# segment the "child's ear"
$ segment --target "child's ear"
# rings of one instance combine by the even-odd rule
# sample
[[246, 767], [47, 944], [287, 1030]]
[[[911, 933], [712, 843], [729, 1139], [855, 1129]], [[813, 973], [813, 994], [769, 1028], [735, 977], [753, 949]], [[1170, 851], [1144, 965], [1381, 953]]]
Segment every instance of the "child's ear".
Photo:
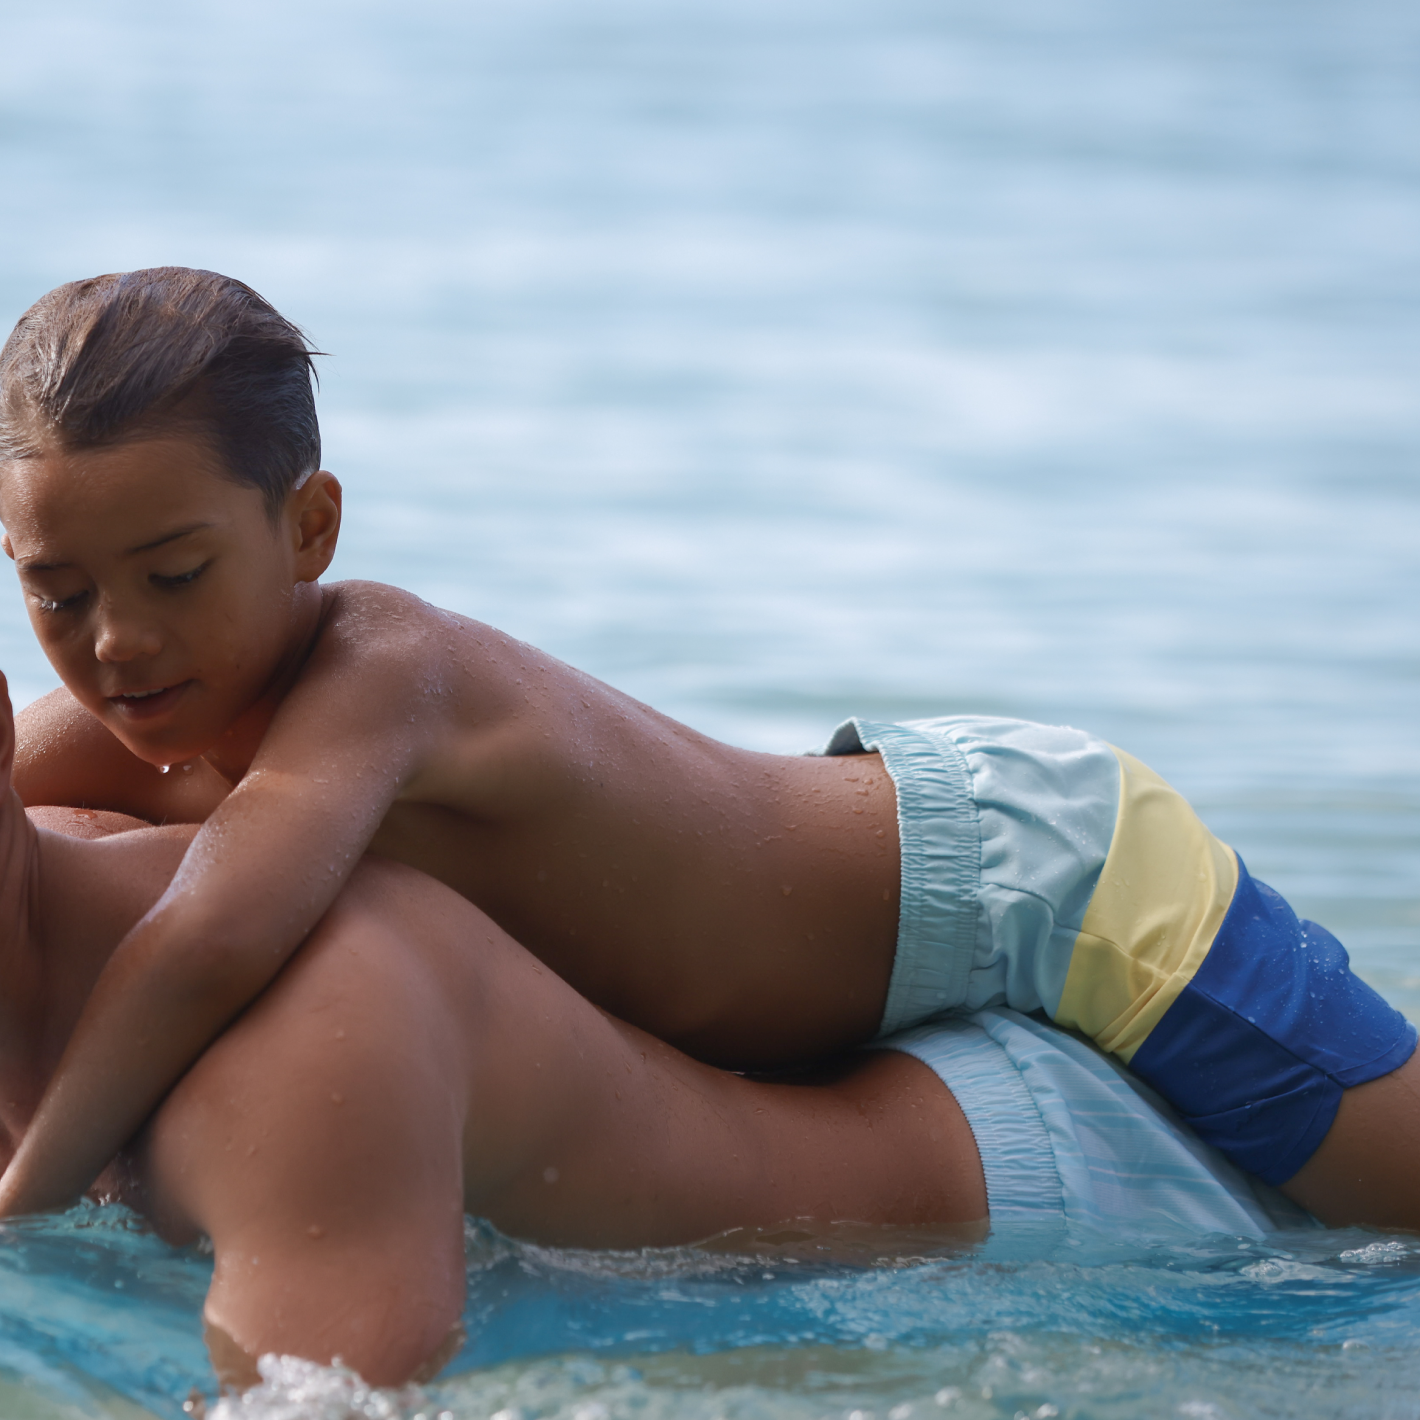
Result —
[[337, 479], [328, 471], [320, 470], [313, 473], [289, 495], [286, 515], [295, 545], [297, 581], [314, 582], [325, 572], [335, 553], [341, 519], [342, 489]]

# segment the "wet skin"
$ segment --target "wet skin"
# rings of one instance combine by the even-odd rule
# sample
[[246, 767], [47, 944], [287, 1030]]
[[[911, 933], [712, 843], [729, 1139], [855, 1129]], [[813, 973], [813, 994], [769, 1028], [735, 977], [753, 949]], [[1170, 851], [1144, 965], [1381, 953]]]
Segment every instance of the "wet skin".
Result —
[[[894, 1051], [859, 1053], [816, 1084], [767, 1084], [718, 1072], [593, 1008], [466, 901], [405, 866], [367, 858], [295, 960], [180, 1081], [108, 1183], [177, 1244], [210, 1235], [216, 1264], [204, 1312], [218, 1375], [238, 1387], [256, 1380], [251, 1358], [272, 1349], [326, 1362], [338, 1355], [375, 1383], [397, 1384], [446, 1355], [463, 1297], [462, 1213], [467, 1209], [514, 1235], [556, 1245], [634, 1247], [709, 1238], [754, 1250], [763, 1232], [835, 1239], [840, 1221], [857, 1219], [872, 1242], [866, 1261], [891, 1251], [979, 1238], [988, 1201], [975, 1142], [955, 1100], [923, 1064]], [[22, 1134], [81, 1002], [111, 948], [160, 890], [191, 837], [192, 828], [142, 829], [91, 842], [131, 821], [86, 811], [30, 810], [36, 832], [8, 794], [0, 816], [0, 1151]], [[1413, 1181], [1420, 1159], [1420, 1073], [1414, 1060], [1393, 1075], [1347, 1092], [1336, 1127], [1288, 1193], [1325, 1214], [1329, 1187], [1337, 1222], [1420, 1222]]]
[[[759, 1083], [707, 1067], [594, 1008], [461, 897], [406, 866], [367, 858], [293, 962], [180, 1081], [106, 1185], [148, 1215], [171, 1242], [211, 1237], [216, 1265], [204, 1312], [218, 1374], [238, 1386], [256, 1381], [252, 1357], [274, 1350], [328, 1363], [338, 1355], [373, 1383], [398, 1385], [444, 1355], [464, 1297], [463, 1212], [490, 1218], [507, 1233], [555, 1245], [631, 1247], [683, 1243], [738, 1230], [745, 1245], [776, 1224], [814, 1233], [844, 1219], [868, 1225], [877, 1254], [894, 1246], [884, 1227], [910, 1229], [905, 1245], [981, 1236], [987, 1202], [973, 1136], [954, 1099], [925, 1065], [897, 1052], [861, 1053], [817, 1084]], [[7, 792], [0, 815], [0, 1153], [19, 1143], [80, 1006], [116, 942], [162, 890], [194, 831], [182, 826], [105, 834], [133, 822], [116, 815], [40, 808], [31, 822]]]
[[[254, 492], [225, 480], [201, 444], [176, 436], [0, 466], [0, 512], [37, 634], [67, 684], [25, 714], [15, 780], [25, 801], [90, 805], [157, 821], [203, 822], [167, 891], [137, 920], [100, 973], [0, 1187], [0, 1214], [63, 1203], [83, 1189], [222, 1028], [262, 991], [331, 904], [367, 846], [442, 879], [598, 1005], [707, 1061], [770, 1066], [816, 1059], [871, 1036], [881, 1016], [895, 946], [899, 866], [894, 789], [876, 756], [821, 759], [757, 755], [718, 744], [496, 631], [377, 584], [314, 585], [332, 557], [340, 512], [338, 484], [321, 473], [293, 492], [274, 522]], [[1324, 1219], [1420, 1226], [1410, 1158], [1420, 1156], [1415, 1058], [1391, 1076], [1347, 1092], [1333, 1132], [1288, 1190]], [[156, 711], [128, 693], [163, 690]]]
[[262, 988], [325, 911], [366, 847], [427, 871], [468, 898], [594, 1002], [708, 1062], [767, 1067], [814, 1060], [872, 1036], [880, 1020], [896, 943], [899, 868], [894, 789], [876, 756], [824, 759], [756, 754], [721, 745], [494, 630], [378, 584], [314, 585], [334, 554], [340, 490], [328, 473], [312, 476], [271, 522], [258, 494], [225, 478], [200, 441], [177, 434], [90, 450], [49, 452], [0, 467], [0, 511], [35, 630], [66, 686], [25, 713], [16, 782], [26, 802], [88, 805], [160, 822], [205, 820], [172, 887], [121, 946], [98, 983], [22, 1151], [0, 1185], [0, 1213], [57, 1203], [79, 1191], [203, 1047]]

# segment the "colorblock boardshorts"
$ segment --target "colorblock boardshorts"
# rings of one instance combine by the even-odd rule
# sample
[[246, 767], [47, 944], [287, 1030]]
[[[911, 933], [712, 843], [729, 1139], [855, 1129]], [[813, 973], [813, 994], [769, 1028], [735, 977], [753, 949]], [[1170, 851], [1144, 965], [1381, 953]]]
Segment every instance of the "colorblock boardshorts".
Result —
[[931, 1067], [956, 1098], [972, 1129], [982, 1161], [993, 1231], [1031, 1224], [1033, 1236], [1078, 1226], [1113, 1237], [1157, 1235], [1180, 1231], [1256, 1236], [1281, 1228], [1315, 1226], [1315, 1220], [1272, 1188], [1245, 1175], [1179, 1123], [1166, 1104], [1102, 1053], [1067, 1032], [1008, 1010], [987, 1010], [916, 1027], [876, 1043], [914, 1056]]
[[1081, 731], [995, 718], [956, 717], [896, 724], [855, 719], [838, 728], [824, 754], [880, 753], [896, 787], [902, 864], [898, 944], [881, 1031], [884, 1036], [942, 1013], [1004, 1005], [1083, 1033], [1160, 1093], [1204, 1140], [1270, 1184], [1286, 1181], [1309, 1159], [1329, 1129], [1345, 1089], [1396, 1070], [1416, 1047], [1416, 1029], [1351, 971], [1344, 947], [1323, 927], [1298, 919], [1281, 896], [1251, 877], [1239, 857], [1207, 831], [1182, 796], [1136, 759]]

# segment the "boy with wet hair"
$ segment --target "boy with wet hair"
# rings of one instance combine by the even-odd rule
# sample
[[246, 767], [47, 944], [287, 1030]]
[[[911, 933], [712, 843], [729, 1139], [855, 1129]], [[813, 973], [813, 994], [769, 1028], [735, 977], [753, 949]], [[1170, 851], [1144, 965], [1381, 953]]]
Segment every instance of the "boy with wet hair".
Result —
[[25, 315], [0, 356], [0, 514], [36, 632], [65, 685], [25, 714], [15, 783], [27, 803], [76, 804], [201, 825], [170, 888], [132, 929], [104, 968], [0, 1191], [0, 1213], [53, 1205], [77, 1194], [218, 1032], [262, 991], [329, 907], [366, 848], [425, 870], [471, 901], [593, 1002], [709, 1063], [770, 1067], [808, 1062], [943, 1013], [1006, 1005], [1083, 1031], [1168, 1098], [1205, 1139], [1270, 1183], [1322, 1168], [1314, 1204], [1325, 1213], [1326, 1140], [1345, 1093], [1401, 1068], [1415, 1050], [1415, 1029], [1353, 975], [1339, 942], [1292, 911], [1201, 825], [1181, 797], [1133, 758], [1080, 731], [973, 717], [901, 725], [851, 720], [818, 756], [769, 756], [721, 745], [495, 631], [379, 584], [316, 585], [335, 551], [340, 485], [314, 462], [308, 347], [250, 288], [215, 274], [163, 268], [61, 286]]
[[312, 392], [313, 356], [302, 333], [241, 281], [183, 267], [159, 269], [66, 284], [41, 299], [20, 319], [2, 357], [5, 375], [0, 387], [0, 418], [6, 458], [33, 456], [56, 438], [69, 448], [91, 448], [156, 432], [189, 430], [206, 438], [233, 480], [260, 491], [274, 520], [292, 487], [319, 468], [321, 442]]

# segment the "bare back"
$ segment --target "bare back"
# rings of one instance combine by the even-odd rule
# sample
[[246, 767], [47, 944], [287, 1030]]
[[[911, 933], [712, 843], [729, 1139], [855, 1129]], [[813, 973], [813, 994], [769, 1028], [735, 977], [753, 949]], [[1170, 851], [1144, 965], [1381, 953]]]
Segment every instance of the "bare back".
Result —
[[[880, 1021], [896, 944], [899, 870], [895, 795], [877, 755], [825, 758], [757, 754], [718, 743], [521, 643], [387, 587], [350, 582], [330, 590], [320, 641], [304, 673], [277, 712], [242, 792], [256, 807], [258, 778], [285, 778], [325, 837], [335, 815], [351, 822], [380, 807], [371, 849], [432, 874], [477, 905], [590, 999], [704, 1060], [769, 1067], [812, 1059], [871, 1037]], [[166, 820], [194, 821], [221, 805], [227, 785], [206, 762], [165, 776], [132, 756], [60, 691], [23, 714], [16, 781], [25, 802], [60, 799]], [[327, 849], [348, 858], [353, 830]], [[55, 744], [69, 746], [68, 768], [59, 771]], [[227, 873], [244, 872], [240, 853]]]

